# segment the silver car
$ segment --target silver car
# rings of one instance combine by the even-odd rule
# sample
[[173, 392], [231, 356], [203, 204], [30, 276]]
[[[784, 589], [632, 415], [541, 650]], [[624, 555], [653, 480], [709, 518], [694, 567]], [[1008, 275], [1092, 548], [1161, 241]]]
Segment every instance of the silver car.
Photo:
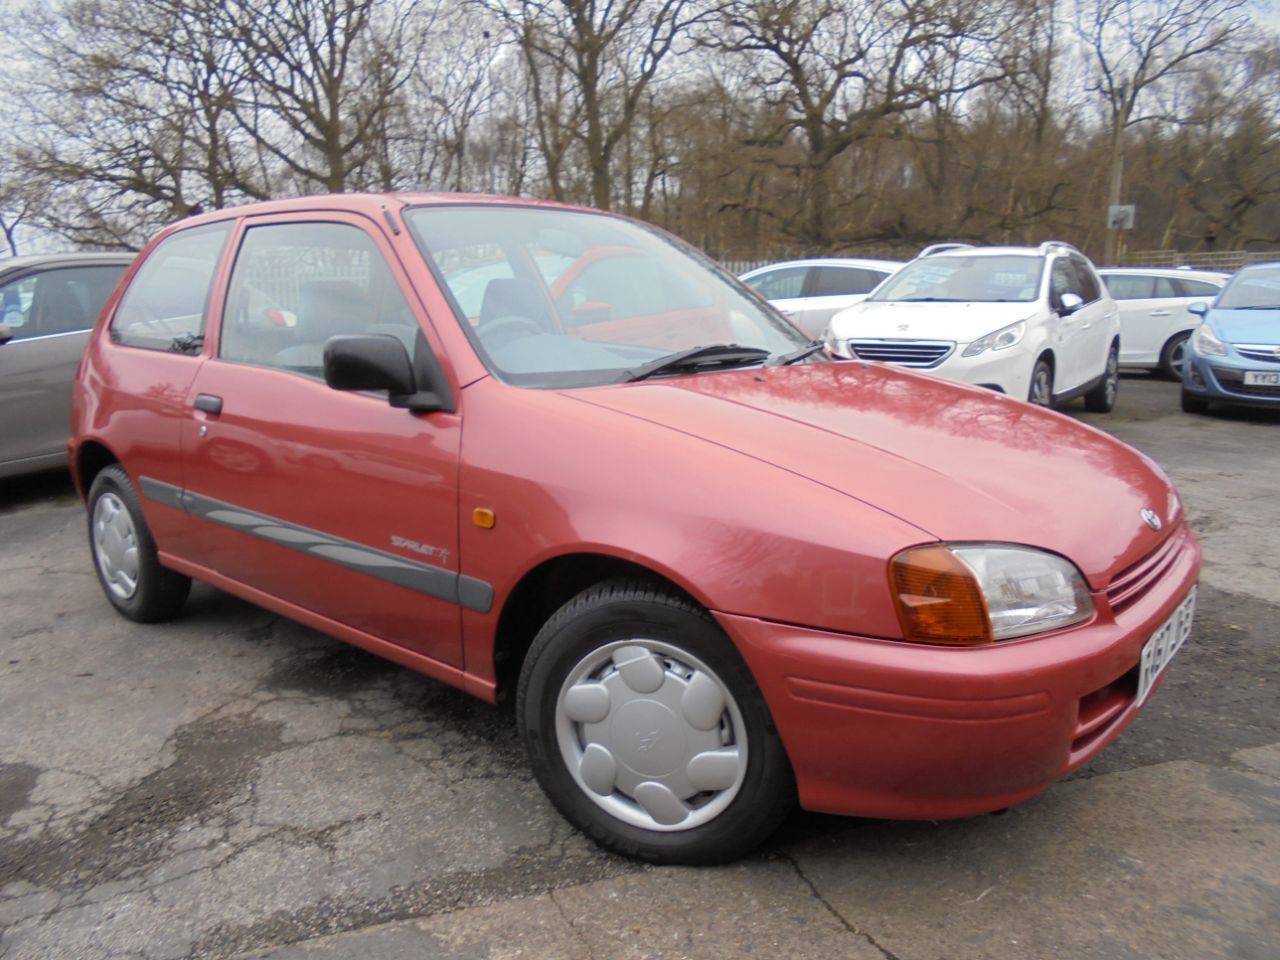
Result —
[[21, 257], [0, 261], [0, 477], [58, 466], [65, 462], [70, 425], [71, 386], [83, 350], [99, 312], [134, 256], [128, 253], [92, 254], [88, 253]]

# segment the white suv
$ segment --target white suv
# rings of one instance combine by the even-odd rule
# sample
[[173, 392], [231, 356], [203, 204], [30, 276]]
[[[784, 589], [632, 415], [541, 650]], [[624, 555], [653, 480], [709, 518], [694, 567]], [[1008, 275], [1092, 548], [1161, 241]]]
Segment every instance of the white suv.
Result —
[[989, 388], [1048, 407], [1083, 395], [1088, 410], [1105, 413], [1113, 407], [1117, 391], [1120, 335], [1119, 310], [1090, 263], [1078, 250], [1064, 243], [1048, 242], [1036, 247], [955, 248], [921, 256], [904, 267], [860, 303], [833, 316], [824, 337], [829, 352], [839, 357], [891, 362]]

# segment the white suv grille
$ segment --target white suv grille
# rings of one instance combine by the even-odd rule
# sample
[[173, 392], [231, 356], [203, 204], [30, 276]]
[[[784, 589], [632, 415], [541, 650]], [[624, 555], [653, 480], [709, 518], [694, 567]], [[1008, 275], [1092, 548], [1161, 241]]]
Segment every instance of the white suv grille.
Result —
[[938, 341], [872, 339], [856, 339], [848, 341], [849, 349], [860, 359], [888, 362], [910, 367], [929, 367], [938, 365], [949, 356], [956, 346], [954, 342]]

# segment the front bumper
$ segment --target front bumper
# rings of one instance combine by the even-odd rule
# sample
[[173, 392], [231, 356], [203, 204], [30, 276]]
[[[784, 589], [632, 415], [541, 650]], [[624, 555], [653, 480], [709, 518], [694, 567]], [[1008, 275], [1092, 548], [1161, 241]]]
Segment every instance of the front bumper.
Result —
[[1233, 357], [1207, 357], [1187, 351], [1183, 374], [1183, 387], [1188, 393], [1205, 400], [1215, 400], [1243, 406], [1251, 406], [1275, 409], [1280, 407], [1280, 387], [1245, 385], [1242, 380], [1245, 370], [1267, 370], [1270, 365], [1260, 362], [1243, 361]]
[[976, 648], [954, 649], [836, 634], [731, 615], [717, 615], [749, 665], [768, 704], [795, 771], [801, 806], [814, 811], [891, 819], [944, 819], [987, 813], [1026, 800], [1097, 754], [1137, 716], [1137, 675], [1142, 646], [1197, 583], [1201, 550], [1195, 536], [1181, 524], [1160, 562], [1159, 577], [1136, 599], [1129, 593], [1117, 613], [1104, 593], [1095, 594], [1096, 615], [1090, 623], [1053, 634]]

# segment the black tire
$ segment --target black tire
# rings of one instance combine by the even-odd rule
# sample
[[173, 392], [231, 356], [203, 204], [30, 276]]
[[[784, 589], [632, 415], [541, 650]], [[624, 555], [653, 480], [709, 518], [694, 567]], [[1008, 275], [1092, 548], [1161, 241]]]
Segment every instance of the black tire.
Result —
[[[795, 803], [794, 777], [786, 754], [760, 690], [731, 641], [705, 612], [682, 596], [642, 582], [621, 580], [594, 585], [565, 604], [539, 631], [523, 663], [516, 702], [519, 730], [535, 775], [551, 801], [566, 818], [600, 846], [630, 857], [665, 864], [710, 864], [731, 861], [750, 852], [770, 836]], [[725, 745], [746, 747], [746, 763], [733, 786], [695, 794], [683, 808], [694, 826], [648, 829], [622, 817], [647, 820], [647, 810], [616, 785], [591, 791], [571, 773], [566, 755], [584, 742], [586, 727], [561, 706], [562, 694], [579, 682], [602, 687], [625, 675], [612, 658], [639, 645], [648, 646], [660, 678], [654, 691], [635, 692], [623, 686], [609, 688], [630, 698], [627, 709], [662, 711], [662, 692], [681, 683], [679, 671], [691, 661], [728, 695], [716, 720], [700, 724], [701, 736], [735, 734]], [[646, 779], [628, 763], [653, 747], [667, 715], [663, 714], [645, 746], [642, 731], [606, 743], [608, 763], [623, 776]], [[618, 729], [617, 704], [606, 697], [596, 728], [611, 734]], [[604, 665], [601, 673], [577, 673], [598, 658]], [[674, 765], [686, 774], [694, 768], [688, 759]], [[684, 745], [684, 738], [673, 737], [660, 742]], [[670, 712], [676, 725], [689, 723]]]
[[1096, 413], [1109, 413], [1114, 407], [1118, 391], [1119, 381], [1118, 344], [1113, 343], [1108, 355], [1102, 381], [1084, 396], [1086, 410]]
[[1209, 408], [1209, 402], [1190, 393], [1184, 387], [1181, 392], [1180, 399], [1181, 408], [1185, 413], [1200, 414], [1208, 413]]
[[1032, 373], [1027, 400], [1032, 404], [1047, 407], [1052, 407], [1053, 367], [1047, 358], [1042, 356], [1037, 360]]
[[1159, 369], [1162, 375], [1168, 379], [1181, 382], [1182, 376], [1181, 365], [1185, 358], [1185, 352], [1191, 335], [1190, 331], [1184, 331], [1172, 337], [1164, 346], [1161, 352], [1159, 363]]
[[[100, 471], [93, 481], [88, 498], [88, 528], [90, 549], [96, 574], [107, 598], [118, 612], [131, 620], [150, 623], [171, 619], [183, 609], [191, 586], [190, 578], [164, 568], [158, 561], [156, 548], [137, 495], [124, 469], [114, 464]], [[114, 553], [127, 557], [131, 551], [132, 559], [116, 563], [110, 558]]]

